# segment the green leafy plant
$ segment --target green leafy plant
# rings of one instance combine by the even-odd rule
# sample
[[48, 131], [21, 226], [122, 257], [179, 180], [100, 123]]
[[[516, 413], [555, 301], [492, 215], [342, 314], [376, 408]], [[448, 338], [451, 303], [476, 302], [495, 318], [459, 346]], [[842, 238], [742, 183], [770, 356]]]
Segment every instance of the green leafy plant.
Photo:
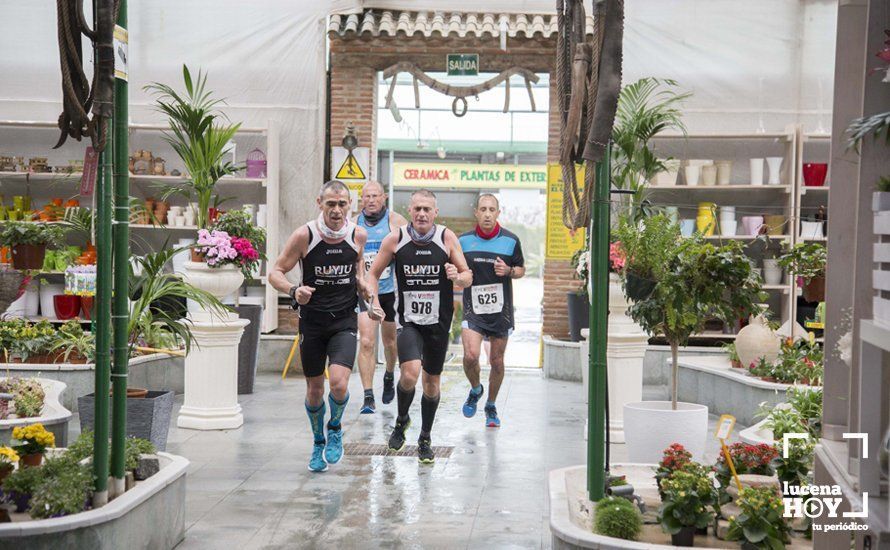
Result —
[[57, 354], [62, 362], [83, 361], [92, 362], [95, 358], [95, 337], [92, 332], [84, 331], [82, 325], [77, 321], [68, 321], [59, 328], [57, 334], [57, 339], [50, 349], [50, 352]]
[[624, 498], [610, 496], [602, 499], [596, 504], [594, 526], [594, 532], [606, 536], [629, 540], [636, 540], [640, 535], [642, 528], [642, 518], [640, 512], [632, 502]]
[[[212, 229], [219, 231], [224, 231], [233, 237], [239, 237], [249, 240], [258, 251], [266, 246], [266, 233], [264, 229], [252, 223], [250, 214], [240, 209], [230, 210], [221, 215], [213, 225]], [[261, 255], [261, 259], [265, 259], [265, 255]]]
[[0, 245], [11, 247], [18, 245], [44, 245], [52, 247], [60, 246], [63, 242], [68, 229], [63, 224], [53, 223], [24, 222], [14, 221], [4, 221], [0, 226]]
[[50, 462], [41, 468], [44, 472], [44, 479], [34, 491], [30, 502], [29, 513], [32, 518], [39, 519], [69, 515], [83, 511], [88, 503], [93, 481], [93, 477], [88, 467], [69, 461], [56, 459], [59, 462]]
[[634, 301], [627, 313], [651, 336], [663, 335], [670, 345], [672, 358], [672, 407], [676, 410], [679, 368], [678, 361], [678, 348], [687, 343], [691, 335], [703, 331], [707, 319], [716, 318], [728, 323], [746, 316], [757, 309], [761, 294], [761, 284], [753, 272], [742, 243], [737, 241], [718, 247], [706, 242], [699, 236], [680, 240], [678, 227], [665, 216], [660, 214], [646, 219], [641, 225], [642, 229], [636, 235], [628, 223], [619, 229], [619, 237], [627, 255], [624, 273], [627, 292], [631, 274], [636, 274], [654, 283], [652, 290], [644, 298], [627, 293]]
[[823, 388], [793, 387], [787, 390], [786, 397], [793, 410], [799, 415], [813, 439], [819, 439], [821, 436], [821, 426], [823, 395]]
[[37, 355], [48, 353], [53, 344], [56, 337], [56, 330], [50, 322], [46, 321], [41, 321], [35, 324], [25, 322], [20, 324], [16, 323], [13, 325], [12, 340], [9, 345], [9, 351], [11, 355], [24, 362]]
[[[160, 330], [173, 334], [177, 342], [182, 342], [186, 351], [190, 350], [193, 339], [189, 322], [177, 314], [175, 304], [180, 301], [192, 300], [213, 313], [221, 314], [229, 310], [214, 296], [185, 282], [178, 275], [165, 272], [164, 268], [174, 255], [186, 249], [169, 248], [165, 246], [160, 251], [134, 257], [138, 270], [130, 263], [129, 296], [133, 303], [128, 325], [128, 331], [131, 357], [139, 341], [145, 342], [145, 333]], [[160, 302], [166, 307], [156, 307]]]
[[682, 469], [692, 463], [692, 454], [681, 444], [675, 443], [664, 449], [662, 458], [656, 470], [655, 479], [661, 493], [661, 482], [671, 476], [674, 472]]
[[756, 488], [743, 488], [736, 502], [740, 509], [739, 515], [730, 519], [730, 524], [727, 537], [730, 540], [742, 540], [758, 548], [773, 550], [784, 549], [786, 544], [789, 540], [789, 529], [783, 516], [783, 506], [781, 497], [773, 487], [758, 487]]
[[890, 192], [890, 176], [882, 176], [876, 185], [876, 190], [880, 192]]
[[681, 103], [690, 97], [691, 93], [676, 92], [677, 82], [646, 77], [626, 86], [620, 92], [612, 135], [613, 146], [611, 164], [612, 182], [617, 188], [634, 191], [621, 214], [633, 222], [652, 213], [646, 202], [646, 192], [649, 180], [659, 172], [665, 170], [664, 158], [659, 160], [649, 143], [657, 134], [667, 131], [679, 131], [685, 135], [686, 129], [682, 120]]
[[589, 250], [585, 242], [585, 246], [575, 252], [571, 259], [571, 266], [573, 270], [573, 274], [574, 278], [582, 282], [577, 290], [577, 294], [584, 296], [588, 296], [589, 284]]
[[799, 277], [803, 278], [807, 283], [813, 279], [825, 276], [825, 269], [827, 258], [826, 246], [813, 242], [803, 242], [795, 245], [786, 251], [779, 259], [779, 265], [784, 269], [792, 272]]
[[224, 102], [213, 97], [206, 89], [206, 74], [200, 71], [194, 81], [187, 66], [183, 65], [183, 76], [185, 93], [181, 94], [168, 85], [155, 82], [146, 86], [145, 90], [156, 95], [157, 110], [167, 116], [171, 130], [165, 133], [165, 139], [183, 161], [189, 178], [186, 188], [170, 187], [165, 194], [165, 198], [176, 193], [194, 193], [198, 203], [196, 222], [199, 228], [208, 228], [208, 210], [214, 202], [214, 191], [217, 181], [224, 176], [233, 173], [239, 168], [232, 163], [224, 160], [229, 142], [240, 128], [240, 124], [222, 124], [218, 121], [224, 117], [217, 108]]
[[155, 446], [150, 441], [140, 438], [131, 437], [126, 439], [125, 456], [125, 468], [130, 471], [136, 469], [138, 465], [139, 456], [143, 454], [155, 454], [157, 451]]
[[19, 495], [32, 495], [44, 478], [44, 472], [42, 467], [30, 467], [26, 468], [19, 468], [11, 473], [2, 483], [2, 488], [4, 493], [15, 493]]
[[659, 513], [659, 521], [664, 532], [673, 535], [679, 533], [683, 527], [694, 527], [698, 529], [706, 528], [714, 519], [714, 513], [712, 508], [716, 503], [716, 491], [711, 481], [703, 469], [684, 468], [675, 472], [667, 479], [662, 482], [663, 500]]
[[781, 482], [786, 482], [792, 485], [802, 485], [807, 483], [811, 472], [813, 468], [815, 444], [813, 439], [790, 439], [788, 443], [788, 457], [786, 458], [780, 453], [772, 462], [772, 466]]
[[725, 352], [728, 354], [731, 365], [736, 368], [741, 368], [742, 366], [737, 352], [736, 347], [734, 342], [727, 342], [722, 346]]
[[45, 392], [39, 381], [33, 378], [9, 378], [4, 381], [0, 387], [0, 391], [13, 394], [13, 400], [15, 407], [15, 411], [18, 418], [27, 418], [39, 416], [43, 408], [45, 397]]
[[69, 444], [66, 451], [62, 457], [74, 462], [79, 462], [87, 458], [92, 456], [94, 445], [94, 434], [92, 430], [84, 430], [73, 443]]

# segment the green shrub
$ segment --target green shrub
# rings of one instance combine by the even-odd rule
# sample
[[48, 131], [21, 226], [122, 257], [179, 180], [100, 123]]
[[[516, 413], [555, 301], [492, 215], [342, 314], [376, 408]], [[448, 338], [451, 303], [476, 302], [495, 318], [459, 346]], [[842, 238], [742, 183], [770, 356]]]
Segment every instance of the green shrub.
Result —
[[45, 474], [45, 481], [41, 483], [33, 494], [30, 502], [29, 513], [32, 518], [38, 519], [68, 515], [83, 511], [89, 499], [92, 485], [92, 475], [88, 467], [64, 460], [58, 460], [44, 466]]
[[144, 454], [152, 454], [156, 453], [156, 448], [150, 441], [139, 438], [128, 438], [126, 442], [126, 463], [125, 467], [128, 471], [137, 469], [138, 463], [139, 455]]
[[629, 500], [618, 497], [607, 497], [597, 502], [595, 515], [594, 532], [606, 536], [630, 540], [635, 540], [639, 537], [642, 527], [642, 517], [635, 505]]
[[88, 457], [92, 456], [94, 443], [93, 442], [93, 432], [90, 430], [85, 430], [78, 436], [77, 440], [69, 445], [63, 457], [74, 462], [79, 462]]
[[[126, 439], [125, 462], [125, 469], [129, 471], [134, 470], [138, 465], [138, 459], [140, 454], [153, 454], [157, 452], [155, 447], [150, 441], [139, 438], [131, 437]], [[88, 457], [92, 456], [94, 445], [94, 435], [92, 431], [87, 430], [82, 432], [76, 441], [70, 445], [64, 457], [74, 462], [78, 462]]]
[[61, 245], [68, 229], [61, 224], [48, 224], [33, 222], [6, 221], [0, 224], [0, 244], [11, 247], [18, 245], [41, 245], [56, 246]]
[[2, 483], [2, 488], [4, 492], [14, 492], [23, 495], [31, 495], [44, 480], [45, 471], [43, 467], [28, 467], [24, 468], [20, 468], [12, 472]]

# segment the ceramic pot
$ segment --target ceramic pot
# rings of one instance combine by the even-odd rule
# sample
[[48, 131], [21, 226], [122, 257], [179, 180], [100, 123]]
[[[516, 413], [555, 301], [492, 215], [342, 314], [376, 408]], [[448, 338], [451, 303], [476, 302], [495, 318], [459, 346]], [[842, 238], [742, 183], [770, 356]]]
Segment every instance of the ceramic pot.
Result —
[[679, 214], [678, 207], [674, 206], [668, 206], [664, 209], [666, 214], [674, 224], [679, 224]]
[[696, 532], [695, 526], [683, 526], [678, 533], [671, 535], [671, 545], [679, 547], [692, 547], [694, 544], [694, 540]]
[[685, 237], [691, 237], [695, 229], [696, 220], [692, 219], [684, 219], [680, 221], [681, 235]]
[[779, 265], [779, 259], [770, 259], [768, 258], [763, 260], [763, 275], [765, 284], [770, 285], [777, 285], [781, 284], [783, 273], [782, 269]]
[[740, 330], [736, 338], [736, 351], [743, 366], [747, 367], [752, 363], [757, 363], [762, 357], [769, 361], [774, 361], [778, 356], [780, 349], [780, 338], [768, 325], [766, 318], [762, 314], [752, 318], [748, 325]]
[[783, 234], [785, 222], [785, 217], [782, 215], [766, 215], [764, 218], [764, 223], [768, 229], [768, 234], [774, 236]]
[[747, 235], [753, 236], [757, 235], [762, 225], [764, 220], [763, 216], [744, 216], [742, 219], [742, 223]]
[[715, 164], [717, 169], [716, 182], [717, 185], [729, 185], [731, 181], [731, 175], [732, 161], [726, 160], [721, 161], [717, 161]]
[[624, 407], [624, 427], [627, 449], [627, 461], [633, 463], [644, 463], [657, 464], [661, 459], [664, 448], [674, 443], [681, 443], [693, 456], [694, 460], [701, 460], [704, 456], [708, 427], [708, 406], [682, 402], [677, 402], [677, 409], [673, 410], [671, 401], [642, 401], [627, 403]]
[[80, 296], [72, 295], [63, 295], [55, 295], [53, 298], [54, 306], [56, 317], [60, 320], [70, 320], [77, 316], [81, 307], [81, 303]]
[[751, 158], [750, 161], [750, 185], [763, 185], [763, 178], [764, 158]]
[[807, 239], [819, 239], [824, 237], [823, 230], [823, 223], [821, 222], [801, 221], [801, 230], [800, 237]]
[[80, 296], [81, 307], [81, 311], [83, 319], [87, 320], [91, 320], [94, 302], [94, 296]]
[[699, 182], [701, 170], [701, 166], [695, 165], [693, 166], [686, 166], [684, 169], [684, 174], [687, 187], [688, 186], [697, 186]]
[[44, 261], [46, 250], [46, 244], [35, 245], [27, 244], [18, 244], [12, 246], [12, 259], [13, 267], [18, 270], [37, 270], [42, 268]]
[[202, 262], [189, 261], [184, 263], [184, 277], [189, 284], [206, 291], [218, 298], [222, 298], [232, 293], [240, 287], [245, 277], [236, 266], [230, 264], [219, 267], [211, 267]]
[[43, 460], [44, 454], [42, 453], [34, 453], [20, 456], [20, 467], [35, 467], [40, 466]]
[[824, 185], [827, 174], [828, 167], [828, 163], [803, 163], [803, 174], [805, 185], [817, 187]]
[[737, 232], [737, 224], [736, 220], [732, 219], [725, 219], [721, 216], [720, 225], [720, 235], [724, 237], [732, 237], [736, 236]]
[[702, 185], [708, 186], [712, 186], [716, 185], [717, 181], [717, 166], [713, 165], [706, 165], [701, 167], [701, 177]]
[[662, 159], [662, 163], [666, 169], [655, 174], [650, 182], [652, 185], [659, 186], [675, 186], [677, 182], [677, 179], [681, 163], [680, 159]]
[[823, 275], [812, 279], [803, 285], [803, 297], [808, 302], [820, 302], [824, 300], [825, 292], [825, 279]]
[[781, 182], [781, 168], [783, 157], [767, 157], [766, 160], [769, 170], [769, 176], [768, 185], [779, 185]]
[[714, 236], [716, 223], [713, 215], [707, 214], [709, 215], [699, 215], [696, 219], [696, 228], [699, 233], [705, 236]]
[[657, 282], [638, 276], [634, 273], [627, 271], [626, 278], [625, 291], [628, 298], [633, 301], [638, 301], [647, 299], [652, 294]]

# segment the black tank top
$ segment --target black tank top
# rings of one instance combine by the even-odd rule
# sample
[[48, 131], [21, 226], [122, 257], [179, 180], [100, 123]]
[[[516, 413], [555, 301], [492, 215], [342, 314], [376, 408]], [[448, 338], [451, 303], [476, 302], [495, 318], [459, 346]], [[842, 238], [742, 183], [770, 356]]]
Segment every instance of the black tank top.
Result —
[[316, 316], [323, 314], [338, 317], [346, 315], [355, 310], [357, 303], [356, 274], [356, 264], [358, 257], [358, 247], [355, 242], [355, 228], [339, 243], [331, 244], [324, 241], [314, 222], [310, 222], [307, 226], [310, 236], [310, 241], [306, 255], [300, 262], [303, 276], [303, 285], [314, 287], [315, 291], [306, 305], [301, 306], [301, 316], [306, 317], [306, 313]]
[[418, 244], [411, 239], [405, 227], [399, 227], [399, 239], [395, 255], [398, 321], [400, 325], [437, 326], [445, 332], [450, 330], [453, 313], [453, 283], [447, 278], [444, 264], [450, 260], [444, 241], [445, 226], [437, 225], [433, 239], [427, 244]]

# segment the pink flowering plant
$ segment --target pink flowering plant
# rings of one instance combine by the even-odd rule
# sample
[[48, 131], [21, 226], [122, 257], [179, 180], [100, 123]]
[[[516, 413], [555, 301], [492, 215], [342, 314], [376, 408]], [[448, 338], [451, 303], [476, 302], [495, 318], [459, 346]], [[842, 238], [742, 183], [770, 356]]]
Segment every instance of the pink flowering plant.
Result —
[[198, 231], [198, 240], [195, 246], [195, 251], [204, 256], [208, 265], [212, 267], [219, 267], [224, 265], [233, 264], [238, 266], [246, 278], [252, 278], [261, 262], [265, 257], [259, 249], [265, 245], [265, 230], [253, 225], [250, 215], [241, 210], [232, 210], [219, 217], [217, 221], [209, 230], [203, 229]]

